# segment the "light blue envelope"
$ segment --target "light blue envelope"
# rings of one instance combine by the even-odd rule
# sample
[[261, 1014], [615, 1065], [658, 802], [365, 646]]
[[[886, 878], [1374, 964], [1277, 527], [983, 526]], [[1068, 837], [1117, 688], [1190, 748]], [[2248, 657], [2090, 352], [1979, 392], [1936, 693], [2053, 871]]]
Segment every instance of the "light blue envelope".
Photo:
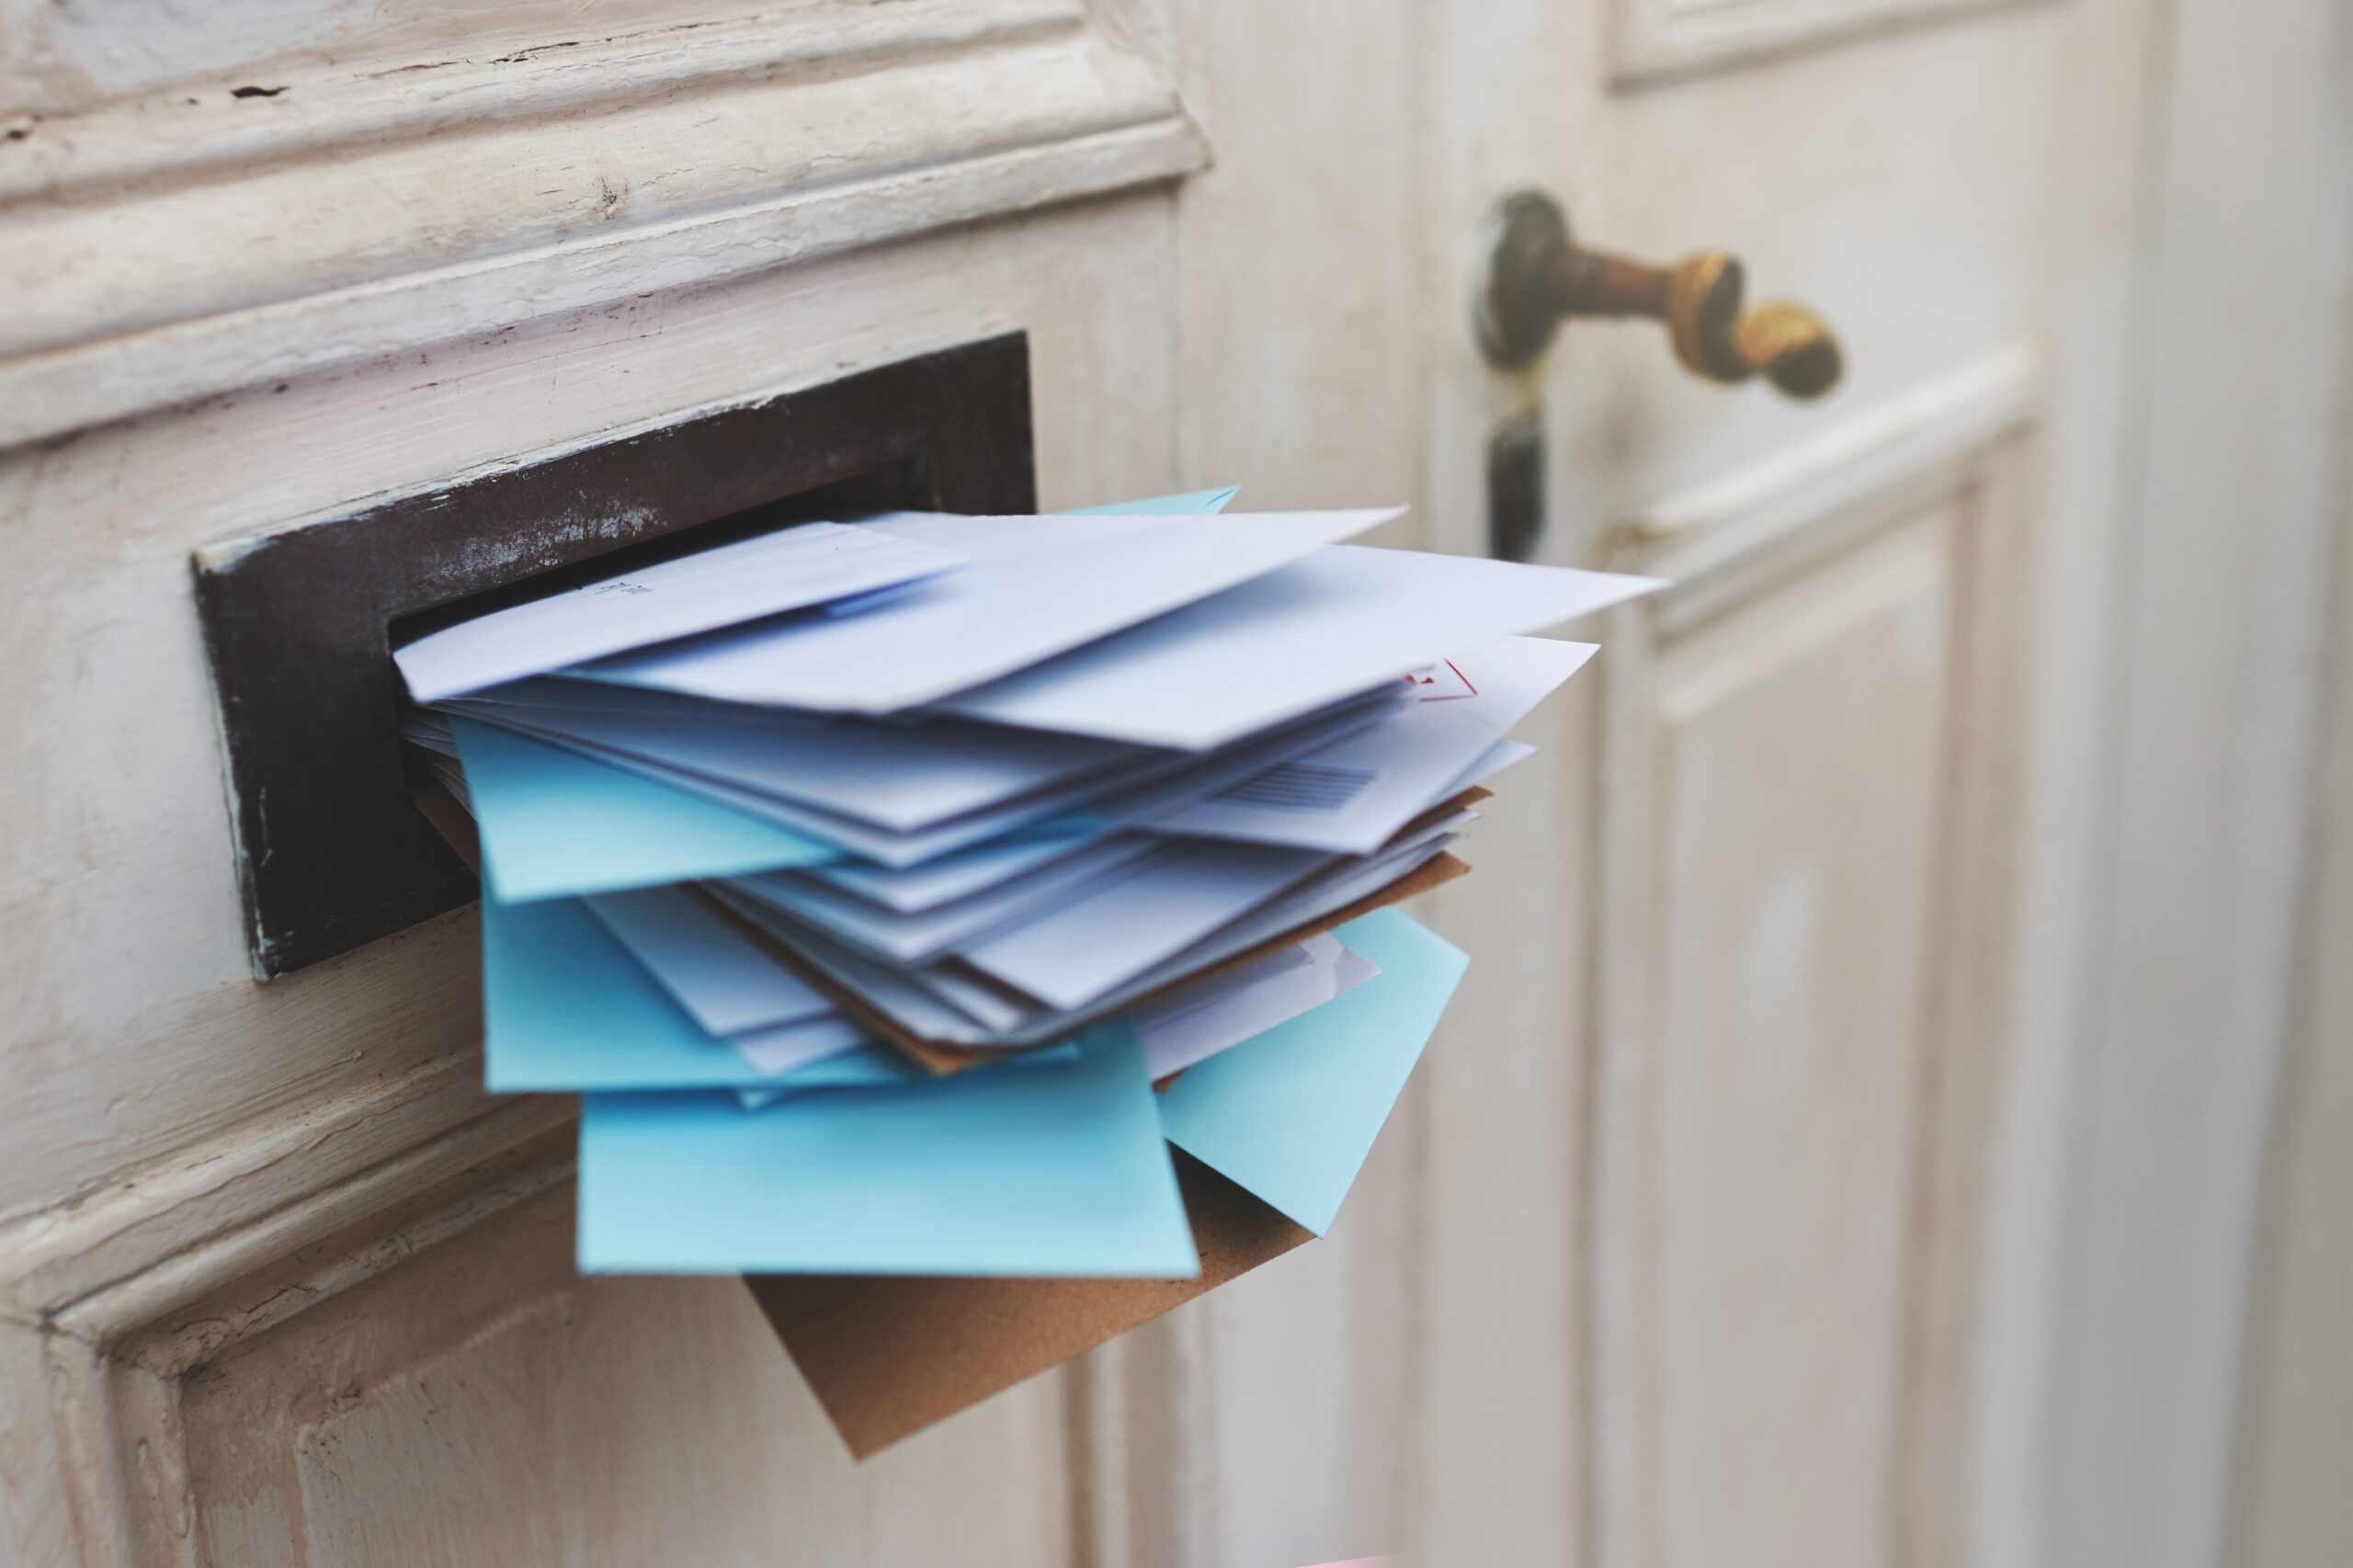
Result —
[[[793, 1095], [821, 1089], [855, 1089], [890, 1087], [923, 1080], [931, 1075], [895, 1048], [875, 1040], [803, 1065], [757, 1085], [764, 1089]], [[973, 1072], [992, 1071], [1074, 1062], [1079, 1052], [1075, 1042], [1065, 1042], [1007, 1054], [1003, 1062], [967, 1070]]]
[[1237, 485], [1096, 506], [1070, 509], [1066, 515], [1120, 515], [1170, 516], [1194, 512], [1208, 515], [1222, 512], [1238, 492]]
[[1166, 1139], [1319, 1236], [1325, 1233], [1468, 964], [1467, 956], [1396, 910], [1384, 908], [1342, 926], [1336, 933], [1342, 942], [1378, 966], [1381, 973], [1329, 1002], [1188, 1069], [1158, 1098]]
[[896, 1048], [878, 1041], [870, 1041], [836, 1054], [805, 1064], [756, 1086], [796, 1093], [822, 1089], [889, 1087], [920, 1080], [926, 1075], [924, 1070]]
[[[492, 1092], [652, 1091], [710, 1088], [753, 1088], [802, 1092], [820, 1089], [888, 1087], [922, 1080], [926, 1074], [903, 1053], [880, 1041], [859, 1045], [778, 1074], [764, 1074], [695, 1022], [579, 899], [561, 898], [512, 905], [486, 897], [483, 905], [485, 1086]], [[1067, 1043], [1007, 1057], [1006, 1067], [1074, 1061], [1077, 1047]]]
[[982, 1070], [891, 1089], [810, 1093], [751, 1111], [725, 1094], [594, 1095], [584, 1099], [579, 1163], [578, 1265], [585, 1272], [822, 1272], [983, 1276], [1193, 1278], [1199, 1264], [1133, 1033], [1121, 1026], [1100, 1030], [1068, 1065]]
[[492, 1093], [777, 1086], [790, 1075], [762, 1074], [722, 1040], [704, 1031], [577, 898], [506, 903], [486, 892], [482, 905], [485, 1085]]
[[459, 749], [490, 888], [511, 903], [566, 894], [610, 891], [819, 863], [839, 858], [836, 849], [787, 829], [567, 750], [452, 714], [448, 718]]

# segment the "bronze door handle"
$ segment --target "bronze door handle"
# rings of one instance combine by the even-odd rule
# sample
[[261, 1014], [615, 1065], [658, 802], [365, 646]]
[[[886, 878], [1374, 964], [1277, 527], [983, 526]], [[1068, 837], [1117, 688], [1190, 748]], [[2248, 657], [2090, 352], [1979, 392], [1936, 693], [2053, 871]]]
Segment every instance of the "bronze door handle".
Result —
[[1506, 369], [1523, 368], [1543, 354], [1562, 319], [1571, 316], [1645, 317], [1665, 322], [1677, 358], [1698, 375], [1733, 384], [1760, 374], [1789, 396], [1812, 399], [1829, 391], [1840, 378], [1844, 360], [1836, 339], [1818, 316], [1802, 304], [1776, 301], [1744, 310], [1745, 269], [1737, 257], [1723, 252], [1702, 252], [1664, 267], [1578, 245], [1559, 206], [1541, 192], [1524, 192], [1507, 199], [1499, 210], [1477, 308], [1480, 342], [1490, 362]]

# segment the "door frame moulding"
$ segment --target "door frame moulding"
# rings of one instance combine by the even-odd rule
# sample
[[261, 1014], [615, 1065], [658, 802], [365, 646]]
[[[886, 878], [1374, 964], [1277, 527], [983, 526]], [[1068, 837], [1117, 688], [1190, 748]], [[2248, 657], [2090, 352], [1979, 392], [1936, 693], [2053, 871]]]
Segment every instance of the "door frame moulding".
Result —
[[82, 1562], [120, 1567], [182, 1557], [194, 1504], [179, 1414], [180, 1384], [239, 1346], [567, 1179], [573, 1171], [570, 1105], [541, 1096], [482, 1109], [476, 1055], [463, 1051], [156, 1164], [79, 1204], [35, 1215], [0, 1232], [0, 1324], [9, 1404], [32, 1417], [6, 1438], [40, 1443], [59, 1477]]
[[1957, 21], [1971, 15], [2052, 4], [2056, 0], [1613, 0], [1611, 10], [1611, 85], [1621, 89], [1643, 87], [1816, 51], [1881, 33]]
[[[462, 1141], [526, 1137], [565, 1114], [560, 1101], [533, 1097], [501, 1106], [483, 1101], [479, 1086], [480, 1055], [471, 1048], [235, 1129], [213, 1140], [137, 1167], [105, 1188], [0, 1226], [0, 1320], [69, 1326], [92, 1301], [130, 1301], [132, 1280], [164, 1295], [219, 1285], [222, 1269], [249, 1269], [256, 1260], [290, 1252], [446, 1171], [437, 1164]], [[117, 1305], [88, 1322], [116, 1324], [153, 1311]]]
[[1953, 893], [1932, 925], [1922, 1036], [1926, 1096], [1914, 1166], [1914, 1239], [1906, 1259], [1888, 1552], [1904, 1561], [1957, 1565], [1974, 1533], [1975, 1429], [1967, 1351], [1981, 1309], [1992, 1192], [1984, 1175], [2015, 1078], [2005, 1052], [2016, 1036], [2017, 936], [2030, 650], [2011, 627], [2030, 602], [2040, 423], [2049, 397], [2047, 367], [2030, 341], [2007, 343], [1724, 479], [1656, 504], [1611, 530], [1611, 565], [1668, 577], [1665, 591], [1609, 613], [1604, 642], [1600, 790], [1594, 827], [1602, 912], [1591, 952], [1593, 1064], [1587, 1098], [1586, 1474], [1588, 1558], [1604, 1568], [1638, 1568], [1656, 1559], [1649, 1365], [1658, 1353], [1644, 1310], [1647, 1229], [1654, 1224], [1653, 1037], [1654, 860], [1654, 665], [1663, 651], [1724, 616], [1763, 600], [1947, 502], [1956, 506], [1952, 712], [1949, 715], [1937, 881]]
[[490, 61], [369, 60], [340, 72], [299, 75], [266, 97], [177, 91], [25, 126], [0, 153], [0, 449], [182, 402], [913, 236], [932, 230], [1172, 180], [1207, 165], [1208, 147], [1165, 71], [1098, 24], [1080, 0], [908, 0], [889, 7], [830, 1], [733, 21], [548, 44]]

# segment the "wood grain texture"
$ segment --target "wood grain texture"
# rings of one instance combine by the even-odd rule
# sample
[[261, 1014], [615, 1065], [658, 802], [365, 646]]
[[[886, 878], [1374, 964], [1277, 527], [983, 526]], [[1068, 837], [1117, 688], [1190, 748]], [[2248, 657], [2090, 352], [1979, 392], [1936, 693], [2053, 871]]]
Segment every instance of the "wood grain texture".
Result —
[[462, 349], [92, 433], [63, 456], [21, 451], [0, 460], [0, 494], [28, 565], [7, 584], [12, 604], [50, 608], [0, 619], [0, 644], [41, 672], [0, 715], [22, 764], [10, 772], [0, 929], [17, 962], [0, 1056], [23, 1090], [0, 1109], [7, 1144], [40, 1155], [0, 1162], [0, 1216], [89, 1195], [130, 1170], [244, 1124], [472, 1047], [479, 1033], [474, 921], [460, 913], [267, 991], [250, 982], [186, 562], [193, 549], [511, 457], [777, 386], [805, 384], [1021, 325], [1032, 331], [1041, 502], [1074, 505], [1168, 488], [1164, 428], [1147, 402], [1091, 396], [1098, 377], [1145, 389], [1164, 374], [1163, 339], [1113, 339], [1113, 325], [1164, 295], [1165, 216], [1153, 202], [1075, 213], [1051, 229], [974, 233], [722, 292], [631, 307]]
[[[2313, 782], [2310, 858], [2302, 911], [2295, 1028], [2274, 1098], [2259, 1274], [2254, 1285], [2226, 1561], [2254, 1568], [2293, 1568], [2325, 1560], [2353, 1536], [2353, 1496], [2342, 1483], [2353, 1461], [2353, 1348], [2342, 1330], [2353, 1317], [2353, 1229], [2344, 1222], [2344, 1194], [2353, 1190], [2353, 967], [2343, 960], [2353, 949], [2353, 471], [2342, 459], [2353, 447], [2340, 443], [2324, 720]], [[2353, 428], [2353, 400], [2348, 400], [2339, 423]]]
[[705, 24], [646, 22], [613, 37], [555, 37], [508, 57], [374, 60], [296, 72], [264, 98], [181, 92], [20, 123], [0, 145], [0, 444], [28, 440], [175, 402], [667, 290], [700, 285], [937, 228], [1176, 176], [1201, 165], [1205, 151], [1165, 78], [1094, 31], [1070, 0], [920, 0], [913, 5], [799, 6]]
[[[1847, 449], [1860, 477], [1824, 487], [1808, 462], [1787, 460], [1716, 489], [1717, 504], [1665, 503], [1682, 526], [1633, 531], [1660, 544], [1635, 556], [1677, 578], [1670, 593], [1613, 618], [1607, 786], [1594, 1269], [1597, 1427], [1594, 1500], [1597, 1561], [1614, 1562], [1969, 1561], [1971, 1435], [1982, 1419], [1964, 1370], [1981, 1323], [1993, 1134], [2011, 1097], [2018, 903], [2002, 869], [2018, 856], [2019, 669], [2032, 655], [2012, 650], [2031, 494], [2007, 486], [1985, 507], [2032, 398], [1978, 374], [1978, 397], [1952, 399], [1935, 441], [1904, 418], [1822, 436], [1822, 449]], [[1695, 1488], [1716, 1501], [1705, 1510], [1677, 1506]]]
[[2343, 410], [2353, 394], [2352, 199], [2339, 151], [2353, 138], [2353, 29], [2342, 6], [2309, 0], [2276, 8], [2258, 28], [2238, 6], [2188, 0], [2166, 12], [2146, 128], [2153, 155], [2136, 381], [2144, 398], [2125, 464], [2135, 542], [2119, 584], [2118, 663], [2131, 673], [2108, 734], [2109, 812], [2098, 840], [2103, 903], [2085, 1018], [2081, 1186], [2060, 1351], [2050, 1498], [2060, 1559], [2191, 1568], [2228, 1560], [2231, 1469], [2263, 1179], [2279, 1066], [2290, 1039], [2300, 906], [2307, 877], [2332, 535], [2342, 528]]
[[1955, 20], [1972, 13], [2045, 0], [1614, 0], [1614, 80], [1621, 86], [1654, 85], [1831, 47], [1869, 34]]
[[[2126, 409], [2114, 369], [2126, 335], [2143, 8], [2131, 5], [2013, 7], [1642, 92], [1614, 92], [1610, 38], [1588, 13], [1530, 1], [1455, 12], [1427, 34], [1423, 180], [1434, 325], [1426, 359], [1430, 521], [1445, 548], [1482, 548], [1483, 453], [1499, 423], [1522, 417], [1545, 436], [1548, 526], [1537, 559], [1656, 564], [1679, 585], [1655, 612], [1670, 640], [1739, 604], [1829, 570], [1865, 536], [1850, 499], [1869, 493], [1881, 520], [1951, 495], [1957, 464], [1892, 427], [1931, 428], [1966, 452], [1985, 439], [1944, 417], [1957, 401], [2014, 436], [2019, 411], [1965, 390], [1977, 376], [2041, 399], [2032, 480], [2013, 497], [2019, 599], [2000, 628], [2032, 652], [2031, 699], [1972, 742], [2014, 748], [2016, 919], [1997, 933], [2017, 972], [1993, 1122], [1972, 1143], [1984, 1165], [1971, 1237], [1952, 1246], [1969, 1278], [1961, 1380], [1972, 1415], [1945, 1453], [1917, 1457], [1920, 1530], [1976, 1562], [2035, 1562], [2044, 1415], [2037, 1406], [2067, 1153], [2086, 839], [2105, 686], [2100, 619], [2119, 517], [2113, 461]], [[1443, 906], [1449, 936], [1478, 956], [1454, 1015], [1515, 1042], [1432, 1047], [1424, 1164], [1427, 1413], [1421, 1536], [1433, 1561], [1610, 1560], [1606, 1482], [1628, 1424], [1596, 1391], [1615, 1346], [1588, 1319], [1619, 1265], [1594, 1244], [1603, 1144], [1623, 1130], [1600, 1053], [1617, 1047], [1595, 994], [1624, 960], [1596, 939], [1640, 915], [1605, 895], [1608, 862], [1654, 848], [1621, 805], [1648, 786], [1637, 778], [1597, 818], [1593, 792], [1625, 742], [1571, 687], [1539, 738], [1549, 753], [1507, 779], [1482, 830], [1483, 859], [1546, 866], [1547, 877], [1471, 885]], [[1693, 381], [1641, 325], [1569, 323], [1535, 374], [1492, 376], [1461, 324], [1479, 252], [1466, 244], [1504, 193], [1534, 183], [1555, 193], [1588, 235], [1637, 255], [1672, 255], [1702, 239], [1738, 250], [1774, 288], [1822, 307], [1851, 354], [1842, 388], [1810, 408]], [[1606, 646], [1596, 674], [1613, 686], [1637, 649], [1616, 623], [1586, 631]], [[1756, 1441], [1759, 1465], [1803, 1471], [1802, 1457]], [[1884, 1496], [1856, 1489], [1847, 1506], [1893, 1518]], [[1704, 1515], [1713, 1494], [1678, 1491], [1674, 1506]], [[1854, 1540], [1857, 1522], [1834, 1514], [1822, 1532]], [[1766, 534], [1793, 536], [1790, 553], [1752, 548]]]

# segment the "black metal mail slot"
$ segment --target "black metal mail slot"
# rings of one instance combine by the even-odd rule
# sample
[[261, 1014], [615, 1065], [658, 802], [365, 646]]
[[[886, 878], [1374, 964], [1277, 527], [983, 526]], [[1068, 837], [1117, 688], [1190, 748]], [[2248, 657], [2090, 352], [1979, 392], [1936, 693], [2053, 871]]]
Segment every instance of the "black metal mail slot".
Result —
[[885, 507], [976, 512], [1035, 510], [1027, 337], [1016, 333], [860, 372], [826, 384], [726, 407], [198, 552], [196, 599], [210, 657], [227, 756], [233, 831], [254, 968], [264, 979], [287, 973], [446, 911], [475, 896], [473, 878], [409, 802], [397, 725], [398, 681], [389, 657], [396, 621], [404, 639], [454, 615], [548, 592], [682, 548], [681, 531], [697, 528], [693, 542], [748, 535], [807, 518]]

